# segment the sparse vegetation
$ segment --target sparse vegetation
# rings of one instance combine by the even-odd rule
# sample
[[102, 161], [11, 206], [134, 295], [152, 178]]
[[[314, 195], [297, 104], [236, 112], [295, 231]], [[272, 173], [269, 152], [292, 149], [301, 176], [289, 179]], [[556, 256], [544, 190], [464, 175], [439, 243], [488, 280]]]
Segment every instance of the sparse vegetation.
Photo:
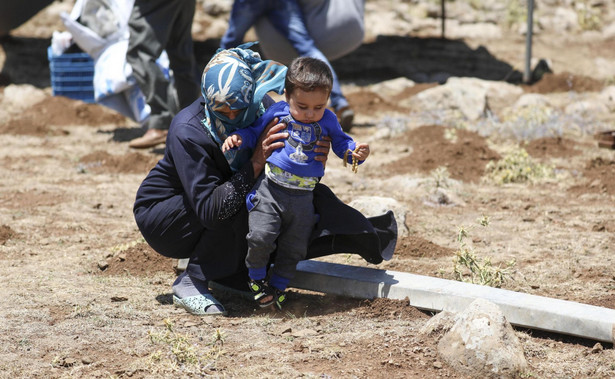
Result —
[[555, 174], [553, 166], [537, 163], [531, 158], [524, 148], [519, 147], [514, 149], [498, 161], [490, 161], [487, 165], [485, 170], [487, 179], [496, 184], [516, 183], [535, 182], [547, 178], [553, 178]]
[[[460, 246], [456, 253], [454, 260], [453, 273], [454, 279], [459, 281], [499, 288], [512, 276], [512, 270], [516, 264], [514, 260], [507, 262], [503, 268], [501, 265], [493, 266], [490, 258], [479, 258], [473, 248], [466, 242], [469, 235], [468, 229], [462, 226], [459, 229], [457, 240]], [[486, 227], [489, 223], [489, 219], [484, 215], [478, 222], [481, 226]]]
[[577, 15], [579, 26], [582, 30], [600, 30], [602, 27], [602, 21], [600, 15], [600, 11], [592, 6], [592, 4], [586, 0], [582, 0], [584, 1], [576, 2], [575, 8]]
[[507, 5], [506, 12], [506, 22], [509, 27], [521, 23], [526, 22], [527, 18], [527, 8], [526, 1], [518, 0], [510, 0]]
[[207, 368], [212, 366], [222, 352], [222, 347], [224, 343], [224, 337], [220, 329], [216, 329], [209, 344], [209, 350], [204, 353], [201, 352], [198, 345], [190, 342], [190, 337], [176, 332], [173, 323], [170, 319], [164, 319], [165, 330], [161, 332], [150, 331], [148, 334], [151, 342], [155, 344], [160, 344], [166, 347], [166, 350], [158, 350], [151, 355], [152, 362], [161, 363], [166, 363], [169, 367], [186, 366], [192, 366], [192, 368], [201, 369]]

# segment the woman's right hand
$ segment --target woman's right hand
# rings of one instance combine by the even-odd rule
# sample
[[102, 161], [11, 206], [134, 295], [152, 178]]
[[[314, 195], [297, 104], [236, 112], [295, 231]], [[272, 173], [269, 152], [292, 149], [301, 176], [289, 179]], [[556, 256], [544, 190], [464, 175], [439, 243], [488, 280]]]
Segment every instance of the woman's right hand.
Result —
[[255, 178], [259, 176], [264, 169], [267, 158], [271, 155], [273, 151], [284, 146], [284, 139], [288, 138], [288, 133], [281, 131], [286, 129], [286, 123], [278, 123], [278, 118], [274, 118], [267, 126], [259, 138], [255, 148], [251, 159]]

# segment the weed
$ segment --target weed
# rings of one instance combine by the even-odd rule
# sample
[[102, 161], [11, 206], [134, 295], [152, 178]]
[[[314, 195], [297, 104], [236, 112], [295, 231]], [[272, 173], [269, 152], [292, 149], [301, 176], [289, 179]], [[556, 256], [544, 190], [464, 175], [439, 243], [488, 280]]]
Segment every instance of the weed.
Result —
[[[454, 260], [453, 275], [455, 280], [476, 284], [500, 288], [512, 274], [512, 269], [515, 265], [514, 259], [506, 263], [506, 267], [502, 268], [499, 264], [496, 268], [492, 264], [490, 258], [480, 259], [471, 247], [465, 242], [469, 235], [468, 229], [462, 226], [460, 226], [457, 239], [460, 245], [459, 249], [456, 253]], [[488, 217], [484, 216], [478, 222], [481, 226], [486, 227], [489, 223]]]
[[443, 188], [448, 188], [450, 185], [450, 174], [446, 166], [440, 166], [430, 172], [430, 177], [433, 182], [434, 189]]
[[143, 237], [141, 237], [130, 242], [121, 244], [118, 244], [110, 248], [111, 253], [120, 253], [127, 250], [132, 247], [133, 247], [141, 243], [144, 243], [145, 241]]
[[444, 138], [448, 141], [454, 144], [455, 143], [457, 142], [457, 129], [453, 128], [446, 128], [444, 132]]
[[171, 361], [169, 363], [169, 367], [176, 367], [182, 365], [194, 366], [194, 368], [202, 367], [212, 367], [223, 352], [222, 348], [224, 344], [224, 334], [220, 329], [216, 329], [211, 339], [211, 342], [205, 346], [209, 346], [209, 350], [204, 354], [198, 351], [198, 345], [190, 343], [188, 336], [175, 332], [173, 328], [173, 324], [169, 319], [165, 319], [164, 322], [166, 329], [162, 332], [158, 333], [151, 331], [148, 333], [151, 343], [167, 345], [168, 349], [165, 354], [165, 351], [158, 350], [150, 355], [150, 359], [155, 362], [163, 363], [165, 357], [169, 357]]
[[579, 25], [582, 30], [600, 30], [602, 27], [602, 22], [599, 10], [592, 8], [592, 5], [586, 0], [577, 3], [575, 9], [577, 14], [577, 18]]
[[527, 8], [525, 5], [525, 1], [517, 0], [509, 0], [506, 11], [506, 22], [509, 27], [513, 25], [519, 24], [527, 21]]
[[491, 161], [487, 164], [485, 169], [486, 173], [486, 178], [497, 184], [513, 183], [534, 182], [547, 178], [553, 178], [556, 174], [553, 166], [545, 165], [534, 162], [524, 148], [516, 147], [502, 159], [498, 161]]
[[[162, 343], [168, 345], [171, 353], [175, 361], [182, 364], [195, 364], [199, 362], [195, 351], [195, 347], [188, 342], [188, 338], [182, 334], [176, 333], [173, 329], [173, 324], [169, 319], [165, 319], [164, 322], [166, 329], [164, 332], [158, 333], [150, 332], [148, 333], [151, 343]], [[157, 352], [155, 359], [157, 360], [161, 360], [161, 356]]]

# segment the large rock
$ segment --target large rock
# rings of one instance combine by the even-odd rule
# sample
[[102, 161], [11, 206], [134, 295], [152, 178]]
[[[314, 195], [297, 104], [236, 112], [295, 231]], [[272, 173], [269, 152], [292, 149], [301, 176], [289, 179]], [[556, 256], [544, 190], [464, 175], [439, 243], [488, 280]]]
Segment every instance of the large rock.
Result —
[[499, 104], [505, 101], [508, 102], [515, 100], [522, 94], [522, 89], [508, 83], [485, 80], [473, 78], [462, 78], [452, 77], [447, 80], [446, 84], [423, 91], [408, 99], [400, 102], [400, 106], [407, 106], [417, 111], [426, 112], [434, 112], [455, 113], [463, 115], [468, 121], [475, 121], [486, 116], [490, 103]]
[[513, 378], [524, 372], [528, 366], [522, 347], [512, 328], [497, 305], [484, 299], [477, 299], [469, 305], [467, 309], [456, 316], [454, 325], [440, 340], [438, 344], [438, 351], [442, 359], [455, 369], [472, 377], [491, 378]]
[[408, 230], [405, 224], [406, 212], [407, 214], [408, 208], [392, 198], [375, 196], [362, 196], [354, 199], [349, 205], [358, 210], [363, 214], [368, 217], [378, 216], [383, 214], [390, 210], [394, 213], [398, 228], [398, 236], [402, 237], [408, 235]]

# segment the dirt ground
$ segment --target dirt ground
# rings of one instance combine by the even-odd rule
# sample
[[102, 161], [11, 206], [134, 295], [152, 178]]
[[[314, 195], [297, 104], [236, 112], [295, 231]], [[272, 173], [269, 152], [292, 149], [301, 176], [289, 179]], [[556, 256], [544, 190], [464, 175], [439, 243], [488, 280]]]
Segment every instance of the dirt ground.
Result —
[[[174, 262], [155, 253], [141, 238], [131, 213], [134, 195], [142, 179], [162, 156], [163, 147], [140, 152], [129, 149], [127, 141], [143, 133], [139, 125], [100, 105], [51, 96], [46, 51], [52, 31], [63, 28], [55, 12], [43, 12], [2, 40], [0, 94], [10, 85], [31, 86], [44, 92], [43, 100], [27, 108], [4, 109], [0, 116], [0, 274], [4, 304], [0, 309], [0, 378], [128, 377], [176, 377], [466, 378], [438, 358], [435, 339], [417, 333], [432, 314], [408, 306], [408, 301], [384, 299], [356, 299], [292, 289], [288, 306], [282, 311], [259, 309], [242, 297], [222, 292], [214, 293], [230, 312], [228, 317], [200, 318], [173, 307], [170, 290], [175, 277]], [[370, 85], [394, 77], [405, 69], [404, 60], [392, 56], [403, 46], [422, 46], [428, 38], [388, 38], [369, 43], [334, 63], [358, 119], [351, 136], [370, 143], [372, 156], [356, 175], [331, 158], [324, 180], [345, 203], [361, 196], [391, 197], [406, 206], [405, 235], [399, 238], [393, 260], [371, 267], [452, 279], [459, 226], [469, 229], [469, 242], [478, 256], [490, 257], [495, 266], [515, 259], [515, 267], [502, 288], [615, 309], [615, 150], [599, 148], [592, 133], [576, 128], [562, 131], [562, 135], [519, 142], [486, 137], [475, 131], [434, 124], [417, 125], [392, 138], [378, 138], [378, 122], [410, 112], [397, 102], [370, 90]], [[533, 330], [515, 329], [530, 367], [523, 377], [558, 378], [615, 377], [615, 352], [610, 344]], [[554, 59], [557, 69], [532, 85], [519, 85], [526, 93], [598, 93], [609, 83], [586, 69], [587, 57], [615, 58], [613, 38], [588, 42], [568, 35], [543, 33], [535, 38], [536, 56]], [[557, 177], [532, 183], [497, 184], [485, 179], [487, 163], [501, 159], [513, 145], [522, 146], [534, 161], [555, 167]], [[472, 46], [484, 45], [492, 58], [508, 67], [520, 67], [525, 39], [511, 30], [500, 39], [463, 41]], [[219, 41], [195, 37], [195, 51], [201, 65], [212, 55]], [[359, 256], [340, 254], [323, 260], [368, 267]], [[420, 83], [398, 96], [408, 98], [438, 83]], [[432, 199], [434, 182], [448, 191], [446, 202]], [[476, 219], [489, 216], [489, 227], [477, 227]], [[445, 166], [449, 176], [437, 179], [433, 173]], [[71, 2], [54, 2], [54, 9], [70, 9]], [[615, 128], [614, 114], [602, 122]]]

